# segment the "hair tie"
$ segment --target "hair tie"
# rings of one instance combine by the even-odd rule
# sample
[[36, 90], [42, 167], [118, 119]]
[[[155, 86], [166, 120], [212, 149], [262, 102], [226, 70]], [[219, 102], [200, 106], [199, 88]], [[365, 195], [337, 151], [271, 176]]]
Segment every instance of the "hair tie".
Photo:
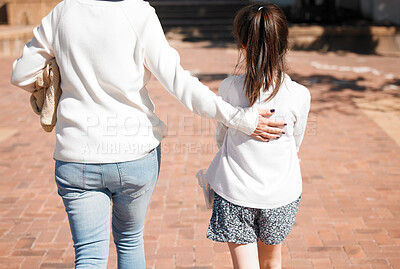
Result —
[[263, 6], [262, 6], [261, 7], [260, 6], [258, 10], [259, 12], [262, 8], [263, 10]]

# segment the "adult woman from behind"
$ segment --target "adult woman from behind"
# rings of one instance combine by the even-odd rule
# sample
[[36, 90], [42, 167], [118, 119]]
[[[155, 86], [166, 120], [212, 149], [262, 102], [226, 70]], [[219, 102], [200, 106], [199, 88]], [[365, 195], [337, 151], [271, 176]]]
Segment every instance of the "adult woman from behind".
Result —
[[[56, 182], [67, 212], [74, 244], [76, 268], [106, 268], [108, 256], [109, 234], [109, 211], [111, 200], [113, 201], [112, 228], [118, 255], [118, 268], [145, 268], [142, 230], [147, 207], [158, 176], [160, 161], [160, 143], [165, 133], [165, 126], [154, 112], [154, 105], [147, 92], [146, 85], [153, 73], [166, 89], [190, 110], [202, 116], [211, 118], [265, 141], [279, 136], [283, 125], [258, 116], [258, 109], [251, 108], [245, 109], [235, 108], [218, 97], [181, 67], [178, 53], [168, 45], [154, 9], [146, 2], [140, 0], [122, 1], [64, 0], [43, 19], [41, 26], [34, 30], [35, 37], [25, 46], [22, 57], [13, 64], [12, 83], [32, 93], [37, 75], [49, 60], [55, 58], [60, 68], [62, 94], [58, 106], [56, 132], [56, 147], [54, 153]], [[264, 115], [268, 116], [272, 114], [264, 111]]]

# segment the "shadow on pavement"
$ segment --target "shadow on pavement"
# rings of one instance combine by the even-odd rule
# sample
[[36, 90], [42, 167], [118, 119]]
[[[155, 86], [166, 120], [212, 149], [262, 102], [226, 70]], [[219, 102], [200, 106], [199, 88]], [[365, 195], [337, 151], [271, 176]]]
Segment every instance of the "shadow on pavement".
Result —
[[329, 92], [339, 92], [348, 89], [355, 91], [362, 92], [368, 90], [379, 90], [377, 89], [369, 89], [365, 86], [358, 84], [366, 80], [362, 77], [358, 77], [354, 79], [339, 79], [331, 75], [318, 75], [304, 76], [297, 74], [291, 74], [292, 79], [299, 83], [308, 87], [313, 86], [319, 84], [324, 84], [329, 85]]
[[[318, 113], [333, 110], [338, 112], [347, 114], [352, 113], [343, 107], [349, 106], [354, 106], [353, 98], [367, 98], [371, 101], [378, 100], [383, 97], [383, 93], [386, 97], [391, 98], [400, 99], [400, 93], [390, 89], [390, 86], [398, 88], [400, 85], [400, 79], [394, 79], [387, 81], [376, 87], [363, 85], [367, 80], [363, 77], [359, 77], [352, 79], [340, 79], [331, 75], [317, 75], [305, 76], [296, 73], [291, 74], [291, 78], [295, 81], [309, 88], [314, 88], [312, 99], [314, 104], [312, 111]], [[398, 107], [393, 109], [399, 111]]]
[[316, 85], [321, 84], [329, 85], [329, 92], [340, 92], [346, 90], [350, 90], [356, 92], [367, 92], [365, 91], [374, 92], [380, 92], [386, 88], [384, 87], [391, 85], [396, 86], [400, 86], [400, 79], [394, 79], [387, 81], [378, 87], [370, 87], [361, 84], [367, 80], [360, 76], [354, 79], [340, 79], [328, 74], [324, 75], [319, 75], [303, 76], [295, 73], [291, 73], [291, 78], [297, 82], [304, 85], [308, 87]]
[[[347, 114], [352, 113], [343, 107], [349, 106], [355, 106], [353, 98], [368, 98], [369, 101], [375, 101], [382, 98], [382, 92], [387, 97], [398, 99], [400, 103], [400, 93], [390, 87], [400, 88], [400, 79], [387, 80], [382, 84], [377, 87], [367, 86], [368, 82], [366, 78], [359, 76], [355, 78], [349, 79], [338, 78], [331, 75], [317, 75], [305, 76], [294, 73], [289, 74], [293, 80], [311, 89], [314, 89], [312, 99], [314, 104], [312, 111], [315, 113], [319, 113], [334, 110], [338, 112]], [[207, 83], [221, 81], [232, 74], [227, 73], [199, 73], [194, 75], [202, 82]], [[394, 107], [392, 111], [400, 111], [399, 107]]]
[[379, 41], [374, 37], [371, 31], [371, 27], [355, 27], [325, 26], [322, 35], [318, 36], [313, 42], [304, 44], [299, 44], [295, 43], [292, 47], [293, 50], [306, 51], [335, 52], [340, 51], [351, 52], [359, 54], [377, 54], [376, 50]]

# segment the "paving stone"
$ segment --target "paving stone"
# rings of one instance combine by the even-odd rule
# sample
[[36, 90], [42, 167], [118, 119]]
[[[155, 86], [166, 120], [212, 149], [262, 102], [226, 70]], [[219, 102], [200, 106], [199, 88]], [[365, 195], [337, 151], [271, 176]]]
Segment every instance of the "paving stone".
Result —
[[[379, 117], [385, 116], [392, 121], [399, 111], [388, 104], [399, 104], [398, 90], [389, 85], [400, 85], [400, 58], [365, 55], [305, 52], [291, 52], [289, 58], [289, 75], [295, 80], [307, 86], [312, 93], [312, 107], [304, 143], [300, 151], [303, 179], [303, 195], [295, 226], [282, 247], [283, 268], [400, 268], [400, 183], [400, 147], [397, 142], [400, 125], [391, 126], [392, 130], [386, 130], [385, 124], [379, 124]], [[54, 134], [46, 134], [39, 125], [39, 118], [30, 110], [28, 94], [8, 84], [13, 59], [4, 58], [0, 60], [0, 105], [3, 109], [0, 119], [0, 268], [73, 268], [74, 254], [66, 215], [54, 183], [52, 155], [55, 143]], [[205, 236], [211, 211], [205, 209], [202, 191], [197, 185], [195, 172], [208, 166], [216, 152], [214, 122], [194, 115], [184, 108], [153, 79], [147, 85], [156, 106], [156, 112], [169, 126], [169, 135], [162, 143], [162, 166], [160, 176], [149, 207], [144, 234], [147, 264], [147, 269], [194, 268], [208, 269], [233, 268], [227, 245], [208, 241]], [[181, 55], [183, 67], [200, 76], [213, 91], [217, 90], [224, 75], [234, 73], [237, 54], [234, 49], [173, 42]], [[111, 239], [110, 248], [109, 268], [116, 269], [115, 247]], [[381, 104], [383, 99], [385, 107], [374, 114], [374, 110]]]

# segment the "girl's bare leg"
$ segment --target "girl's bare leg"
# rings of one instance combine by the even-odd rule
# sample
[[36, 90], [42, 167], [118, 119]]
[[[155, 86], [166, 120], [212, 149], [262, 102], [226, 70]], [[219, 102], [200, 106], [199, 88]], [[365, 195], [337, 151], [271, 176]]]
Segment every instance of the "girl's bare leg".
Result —
[[258, 246], [258, 250], [259, 264], [261, 269], [281, 269], [281, 244], [277, 245], [265, 245], [263, 242], [259, 241], [257, 245]]
[[232, 259], [234, 269], [259, 269], [259, 263], [257, 249], [257, 245], [256, 243], [248, 244], [240, 244], [228, 243]]

